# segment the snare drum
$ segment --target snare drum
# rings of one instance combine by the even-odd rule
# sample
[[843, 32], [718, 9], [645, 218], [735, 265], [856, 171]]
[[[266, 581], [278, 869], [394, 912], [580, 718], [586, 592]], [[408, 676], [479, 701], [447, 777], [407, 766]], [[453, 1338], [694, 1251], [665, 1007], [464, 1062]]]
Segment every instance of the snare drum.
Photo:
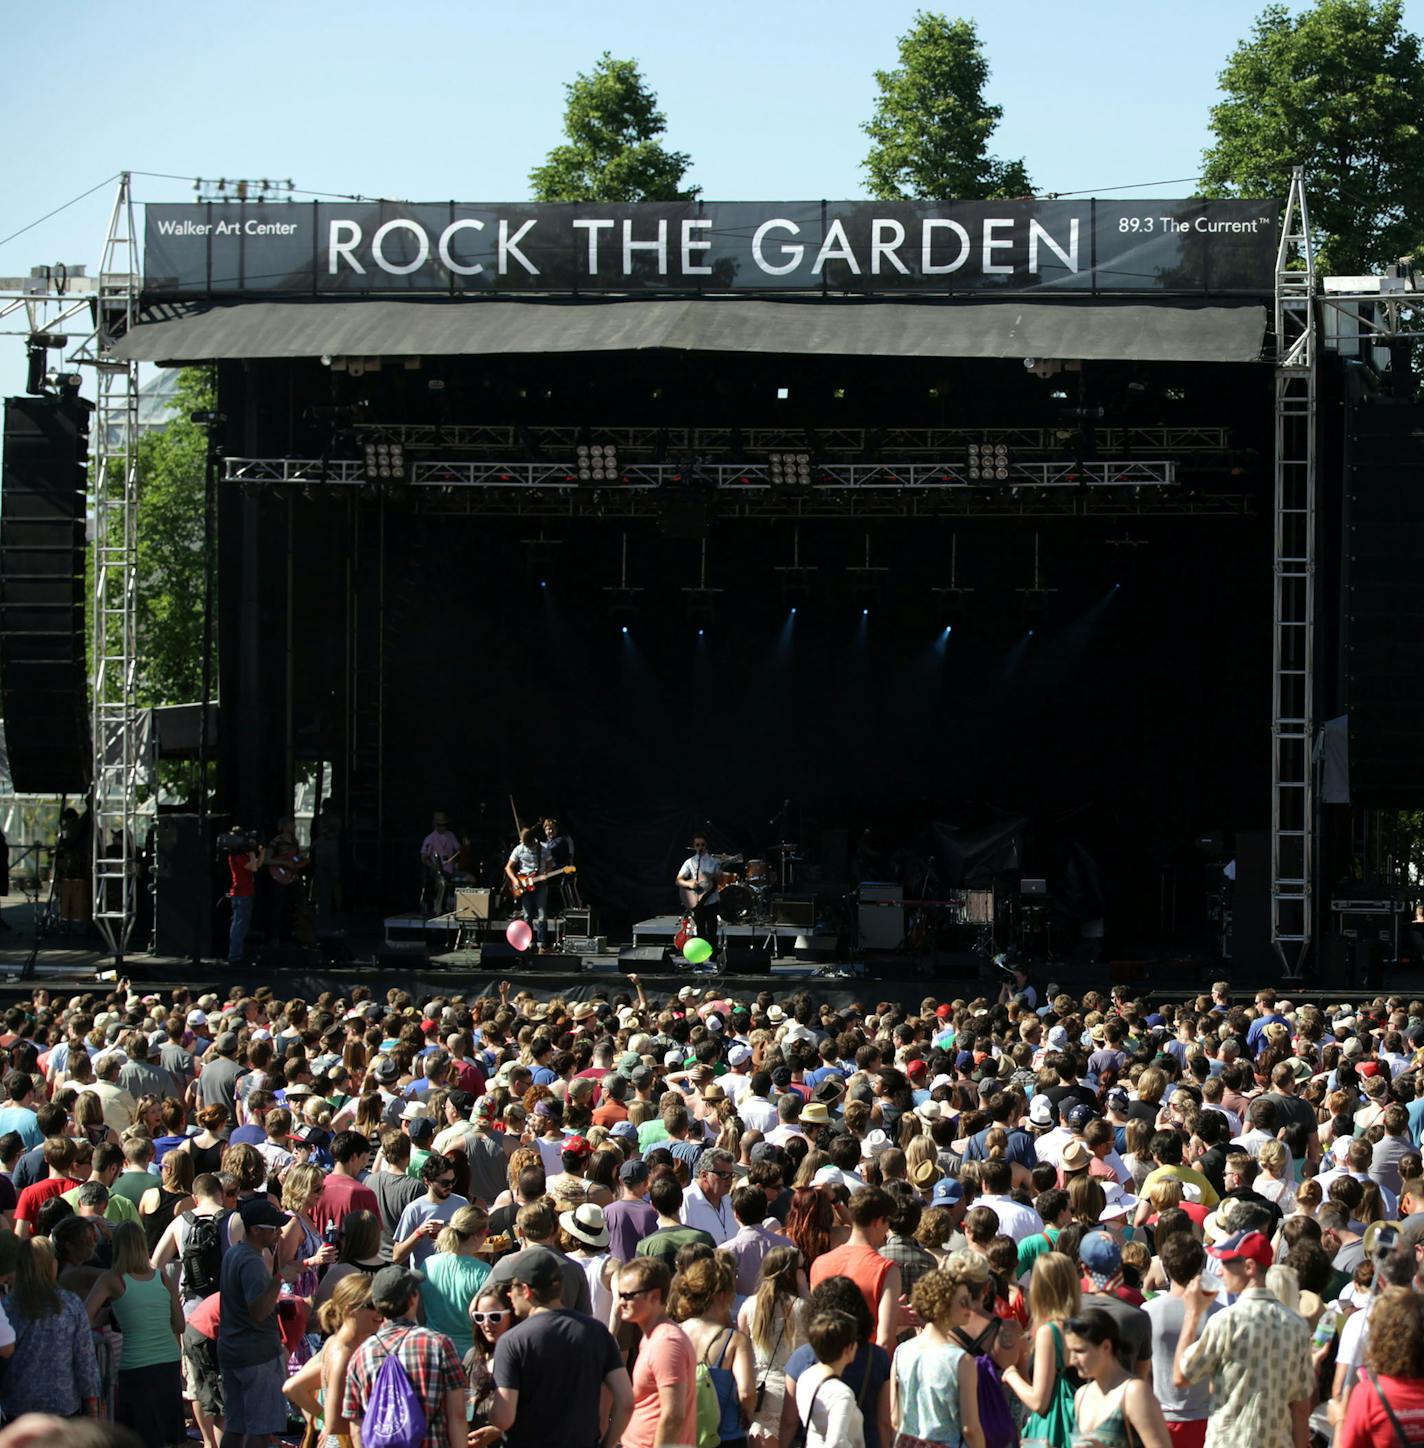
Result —
[[766, 860], [754, 859], [747, 862], [745, 876], [746, 883], [755, 889], [770, 887], [772, 872]]

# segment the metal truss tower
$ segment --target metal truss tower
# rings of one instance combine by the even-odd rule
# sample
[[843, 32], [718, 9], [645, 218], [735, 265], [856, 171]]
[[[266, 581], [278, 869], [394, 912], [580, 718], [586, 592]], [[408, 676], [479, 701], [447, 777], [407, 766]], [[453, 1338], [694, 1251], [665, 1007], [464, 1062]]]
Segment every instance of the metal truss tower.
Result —
[[1287, 198], [1277, 259], [1274, 318], [1276, 339], [1275, 402], [1271, 874], [1271, 940], [1288, 980], [1299, 980], [1311, 944], [1315, 842], [1314, 720], [1316, 438], [1317, 409], [1315, 264], [1302, 168], [1295, 168]]
[[138, 364], [115, 359], [112, 344], [137, 320], [140, 280], [130, 175], [122, 173], [105, 241], [99, 277], [97, 326], [92, 364], [96, 373], [93, 488], [92, 700], [93, 790], [92, 809], [94, 918], [110, 950], [120, 958], [128, 945], [136, 913], [137, 842], [134, 838], [141, 766], [135, 689], [136, 647], [138, 431]]

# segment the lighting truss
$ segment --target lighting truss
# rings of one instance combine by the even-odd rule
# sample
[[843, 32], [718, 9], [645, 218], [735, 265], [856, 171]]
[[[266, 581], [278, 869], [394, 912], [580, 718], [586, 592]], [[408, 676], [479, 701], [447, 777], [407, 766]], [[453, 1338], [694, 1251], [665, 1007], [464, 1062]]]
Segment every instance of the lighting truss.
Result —
[[[789, 482], [813, 492], [828, 490], [937, 490], [993, 487], [997, 489], [1163, 489], [1177, 486], [1177, 461], [1165, 459], [1079, 462], [1011, 460], [1002, 468], [996, 460], [992, 479], [958, 461], [939, 463], [811, 463], [804, 452], [790, 468], [782, 462], [779, 476], [771, 464], [701, 464], [698, 477], [721, 494], [785, 488]], [[411, 487], [442, 489], [574, 489], [600, 480], [614, 490], [654, 490], [685, 482], [686, 467], [674, 463], [625, 465], [611, 472], [604, 463], [601, 479], [583, 477], [576, 462], [416, 461], [404, 469]], [[368, 461], [276, 458], [229, 458], [224, 461], [224, 480], [244, 484], [358, 486], [373, 480]], [[393, 467], [375, 476], [398, 479], [403, 475]]]
[[[402, 424], [360, 423], [353, 429], [359, 441], [401, 442], [406, 450], [455, 454], [481, 453], [494, 458], [519, 455], [530, 438], [543, 453], [576, 458], [578, 446], [611, 448], [624, 461], [652, 461], [656, 455], [693, 455], [712, 460], [736, 452], [753, 457], [768, 457], [774, 453], [798, 455], [805, 451], [806, 437], [803, 427], [723, 426], [696, 428], [612, 425], [587, 429], [571, 426], [528, 427], [486, 424]], [[942, 427], [816, 428], [817, 456], [850, 461], [865, 456], [872, 431], [881, 457], [892, 456], [909, 462], [950, 458], [967, 463], [970, 446], [1006, 451], [1016, 457], [1062, 456], [1062, 427], [954, 428]], [[1174, 426], [1170, 427], [1095, 427], [1095, 441], [1099, 450], [1109, 456], [1172, 456], [1229, 451], [1229, 430], [1223, 427]]]

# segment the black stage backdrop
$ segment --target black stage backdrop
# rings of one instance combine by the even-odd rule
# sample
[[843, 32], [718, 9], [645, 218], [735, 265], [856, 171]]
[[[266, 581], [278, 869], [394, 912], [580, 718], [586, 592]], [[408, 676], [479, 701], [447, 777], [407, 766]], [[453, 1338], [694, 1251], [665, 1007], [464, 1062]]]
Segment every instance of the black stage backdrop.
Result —
[[[869, 828], [882, 849], [936, 847], [951, 878], [954, 833], [1023, 818], [1027, 874], [1101, 874], [1109, 931], [1117, 942], [1159, 942], [1171, 922], [1162, 902], [1175, 871], [1190, 871], [1196, 833], [1263, 826], [1269, 806], [1269, 518], [815, 522], [801, 523], [800, 563], [816, 569], [793, 618], [783, 588], [794, 545], [789, 521], [718, 520], [707, 538], [707, 585], [715, 590], [715, 619], [690, 619], [688, 590], [700, 584], [700, 544], [663, 538], [652, 523], [626, 524], [633, 613], [611, 613], [625, 525], [611, 520], [579, 524], [432, 515], [396, 500], [384, 503], [384, 710], [386, 906], [412, 907], [417, 893], [416, 847], [436, 806], [488, 841], [490, 860], [509, 843], [511, 791], [524, 817], [555, 811], [576, 838], [584, 894], [612, 929], [674, 907], [671, 882], [695, 827], [706, 825], [717, 848], [764, 855], [786, 800], [789, 835], [815, 853], [825, 883], [849, 877], [855, 844]], [[340, 503], [263, 503], [291, 514], [294, 530], [294, 727], [299, 752], [330, 728], [343, 677], [338, 580], [347, 540]], [[1047, 592], [1029, 616], [1036, 533]], [[952, 536], [957, 540], [959, 607], [946, 592]]]

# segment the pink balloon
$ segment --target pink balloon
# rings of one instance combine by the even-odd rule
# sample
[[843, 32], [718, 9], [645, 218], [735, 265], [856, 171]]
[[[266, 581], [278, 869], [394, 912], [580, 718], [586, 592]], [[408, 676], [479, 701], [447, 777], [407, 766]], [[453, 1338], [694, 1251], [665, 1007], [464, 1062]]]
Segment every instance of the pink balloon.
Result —
[[515, 918], [510, 921], [505, 932], [508, 943], [515, 949], [522, 952], [528, 949], [533, 939], [533, 932], [527, 921], [521, 918]]

